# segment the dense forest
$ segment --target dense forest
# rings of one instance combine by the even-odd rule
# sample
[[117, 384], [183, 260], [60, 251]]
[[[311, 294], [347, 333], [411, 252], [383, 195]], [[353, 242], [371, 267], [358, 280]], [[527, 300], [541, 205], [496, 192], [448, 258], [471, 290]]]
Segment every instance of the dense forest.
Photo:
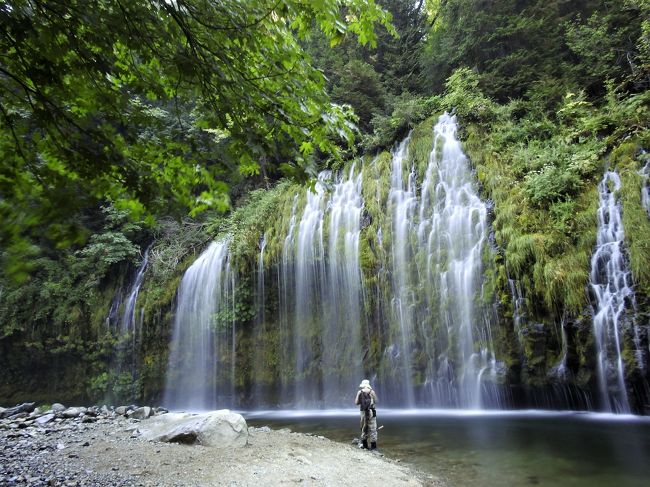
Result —
[[[406, 381], [414, 392], [407, 404], [426, 402], [425, 391], [448, 360], [458, 372], [460, 361], [451, 332], [439, 349], [444, 306], [426, 302], [444, 291], [417, 278], [424, 262], [413, 239], [403, 241], [411, 256], [404, 286], [411, 288], [413, 330], [404, 344], [395, 339], [402, 319], [394, 317], [395, 281], [398, 236], [390, 212], [391, 164], [406, 139], [404, 175], [416, 182], [413, 192], [424, 197], [428, 165], [436, 153], [433, 126], [445, 111], [457, 117], [460, 139], [488, 217], [487, 243], [482, 251], [479, 321], [490, 322], [490, 338], [475, 338], [474, 354], [489, 349], [481, 407], [533, 406], [647, 412], [650, 401], [650, 155], [650, 0], [224, 0], [126, 1], [118, 0], [15, 0], [0, 4], [0, 361], [0, 398], [5, 401], [163, 401], [175, 318], [180, 313], [182, 278], [212, 241], [228, 240], [229, 306], [212, 310], [208, 320], [215, 338], [211, 358], [221, 366], [211, 374], [227, 405], [296, 404], [297, 384], [317, 382], [322, 390], [352, 362], [366, 375], [381, 378], [398, 406], [407, 396], [392, 373], [391, 350], [409, 351]], [[348, 320], [359, 322], [360, 337], [343, 337], [356, 348], [328, 358], [327, 327], [302, 309], [300, 280], [285, 281], [288, 238], [314, 194], [336, 194], [334, 183], [358, 177], [363, 202], [358, 219], [359, 300], [346, 307]], [[599, 372], [594, 306], [598, 298], [590, 283], [599, 226], [599, 194], [610, 192], [621, 209], [624, 257], [631, 281], [616, 336], [630, 407], [598, 397], [599, 381], [614, 389], [620, 386]], [[299, 333], [310, 346], [309, 366], [295, 370], [296, 357], [282, 361], [284, 329], [309, 320]], [[336, 281], [323, 279], [313, 286], [336, 304]], [[312, 390], [307, 399], [338, 401]], [[334, 234], [334, 223], [327, 223], [323, 240]], [[468, 406], [450, 399], [435, 406]], [[129, 312], [138, 323], [124, 324]]]

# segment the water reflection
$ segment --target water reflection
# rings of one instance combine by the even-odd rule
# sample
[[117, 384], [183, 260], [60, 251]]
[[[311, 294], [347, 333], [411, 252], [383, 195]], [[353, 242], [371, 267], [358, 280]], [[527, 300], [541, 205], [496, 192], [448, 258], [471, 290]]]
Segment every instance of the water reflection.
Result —
[[[650, 475], [650, 418], [609, 414], [533, 411], [494, 412], [417, 410], [379, 411], [379, 424], [385, 427], [380, 431], [379, 446], [386, 454], [446, 479], [451, 486], [482, 487], [486, 486], [621, 487], [647, 486]], [[332, 439], [347, 443], [355, 436], [357, 425], [357, 411], [328, 410], [324, 411], [272, 411], [243, 413], [251, 426], [289, 427], [294, 431], [322, 434]]]

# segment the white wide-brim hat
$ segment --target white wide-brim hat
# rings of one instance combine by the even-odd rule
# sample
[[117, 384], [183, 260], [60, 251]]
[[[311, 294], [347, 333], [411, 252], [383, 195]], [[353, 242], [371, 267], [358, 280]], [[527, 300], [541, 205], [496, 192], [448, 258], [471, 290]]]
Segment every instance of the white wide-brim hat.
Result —
[[365, 379], [366, 380], [362, 380], [361, 385], [360, 383], [359, 388], [368, 388], [372, 389], [371, 384], [370, 386], [369, 380]]

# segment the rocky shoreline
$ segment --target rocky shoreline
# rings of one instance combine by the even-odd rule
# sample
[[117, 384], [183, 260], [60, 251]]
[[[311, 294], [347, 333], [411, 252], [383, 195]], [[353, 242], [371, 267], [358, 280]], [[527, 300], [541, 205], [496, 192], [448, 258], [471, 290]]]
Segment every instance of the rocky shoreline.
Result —
[[[45, 410], [28, 403], [7, 409], [0, 408], [0, 486], [189, 486], [230, 485], [234, 486], [261, 485], [358, 485], [360, 478], [369, 478], [384, 485], [412, 485], [445, 486], [441, 480], [380, 456], [317, 436], [267, 428], [246, 428], [244, 446], [224, 444], [219, 447], [185, 443], [197, 443], [195, 436], [184, 433], [172, 443], [148, 440], [155, 425], [173, 418], [162, 408], [127, 406], [116, 407], [65, 407], [57, 403]], [[200, 415], [182, 415], [196, 419]]]

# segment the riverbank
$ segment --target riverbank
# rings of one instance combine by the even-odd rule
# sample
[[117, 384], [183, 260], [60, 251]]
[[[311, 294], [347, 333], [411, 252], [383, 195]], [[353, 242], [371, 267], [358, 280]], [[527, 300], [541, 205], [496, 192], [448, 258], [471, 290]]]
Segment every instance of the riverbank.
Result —
[[125, 486], [218, 486], [299, 485], [357, 486], [361, 480], [391, 486], [429, 486], [444, 487], [444, 482], [430, 475], [415, 470], [390, 459], [320, 436], [292, 432], [286, 429], [273, 430], [267, 427], [249, 428], [248, 444], [244, 447], [227, 449], [170, 443], [150, 442], [141, 438], [137, 430], [146, 426], [148, 421], [116, 416], [87, 423], [77, 420], [15, 428], [3, 419], [0, 429], [0, 485]]

